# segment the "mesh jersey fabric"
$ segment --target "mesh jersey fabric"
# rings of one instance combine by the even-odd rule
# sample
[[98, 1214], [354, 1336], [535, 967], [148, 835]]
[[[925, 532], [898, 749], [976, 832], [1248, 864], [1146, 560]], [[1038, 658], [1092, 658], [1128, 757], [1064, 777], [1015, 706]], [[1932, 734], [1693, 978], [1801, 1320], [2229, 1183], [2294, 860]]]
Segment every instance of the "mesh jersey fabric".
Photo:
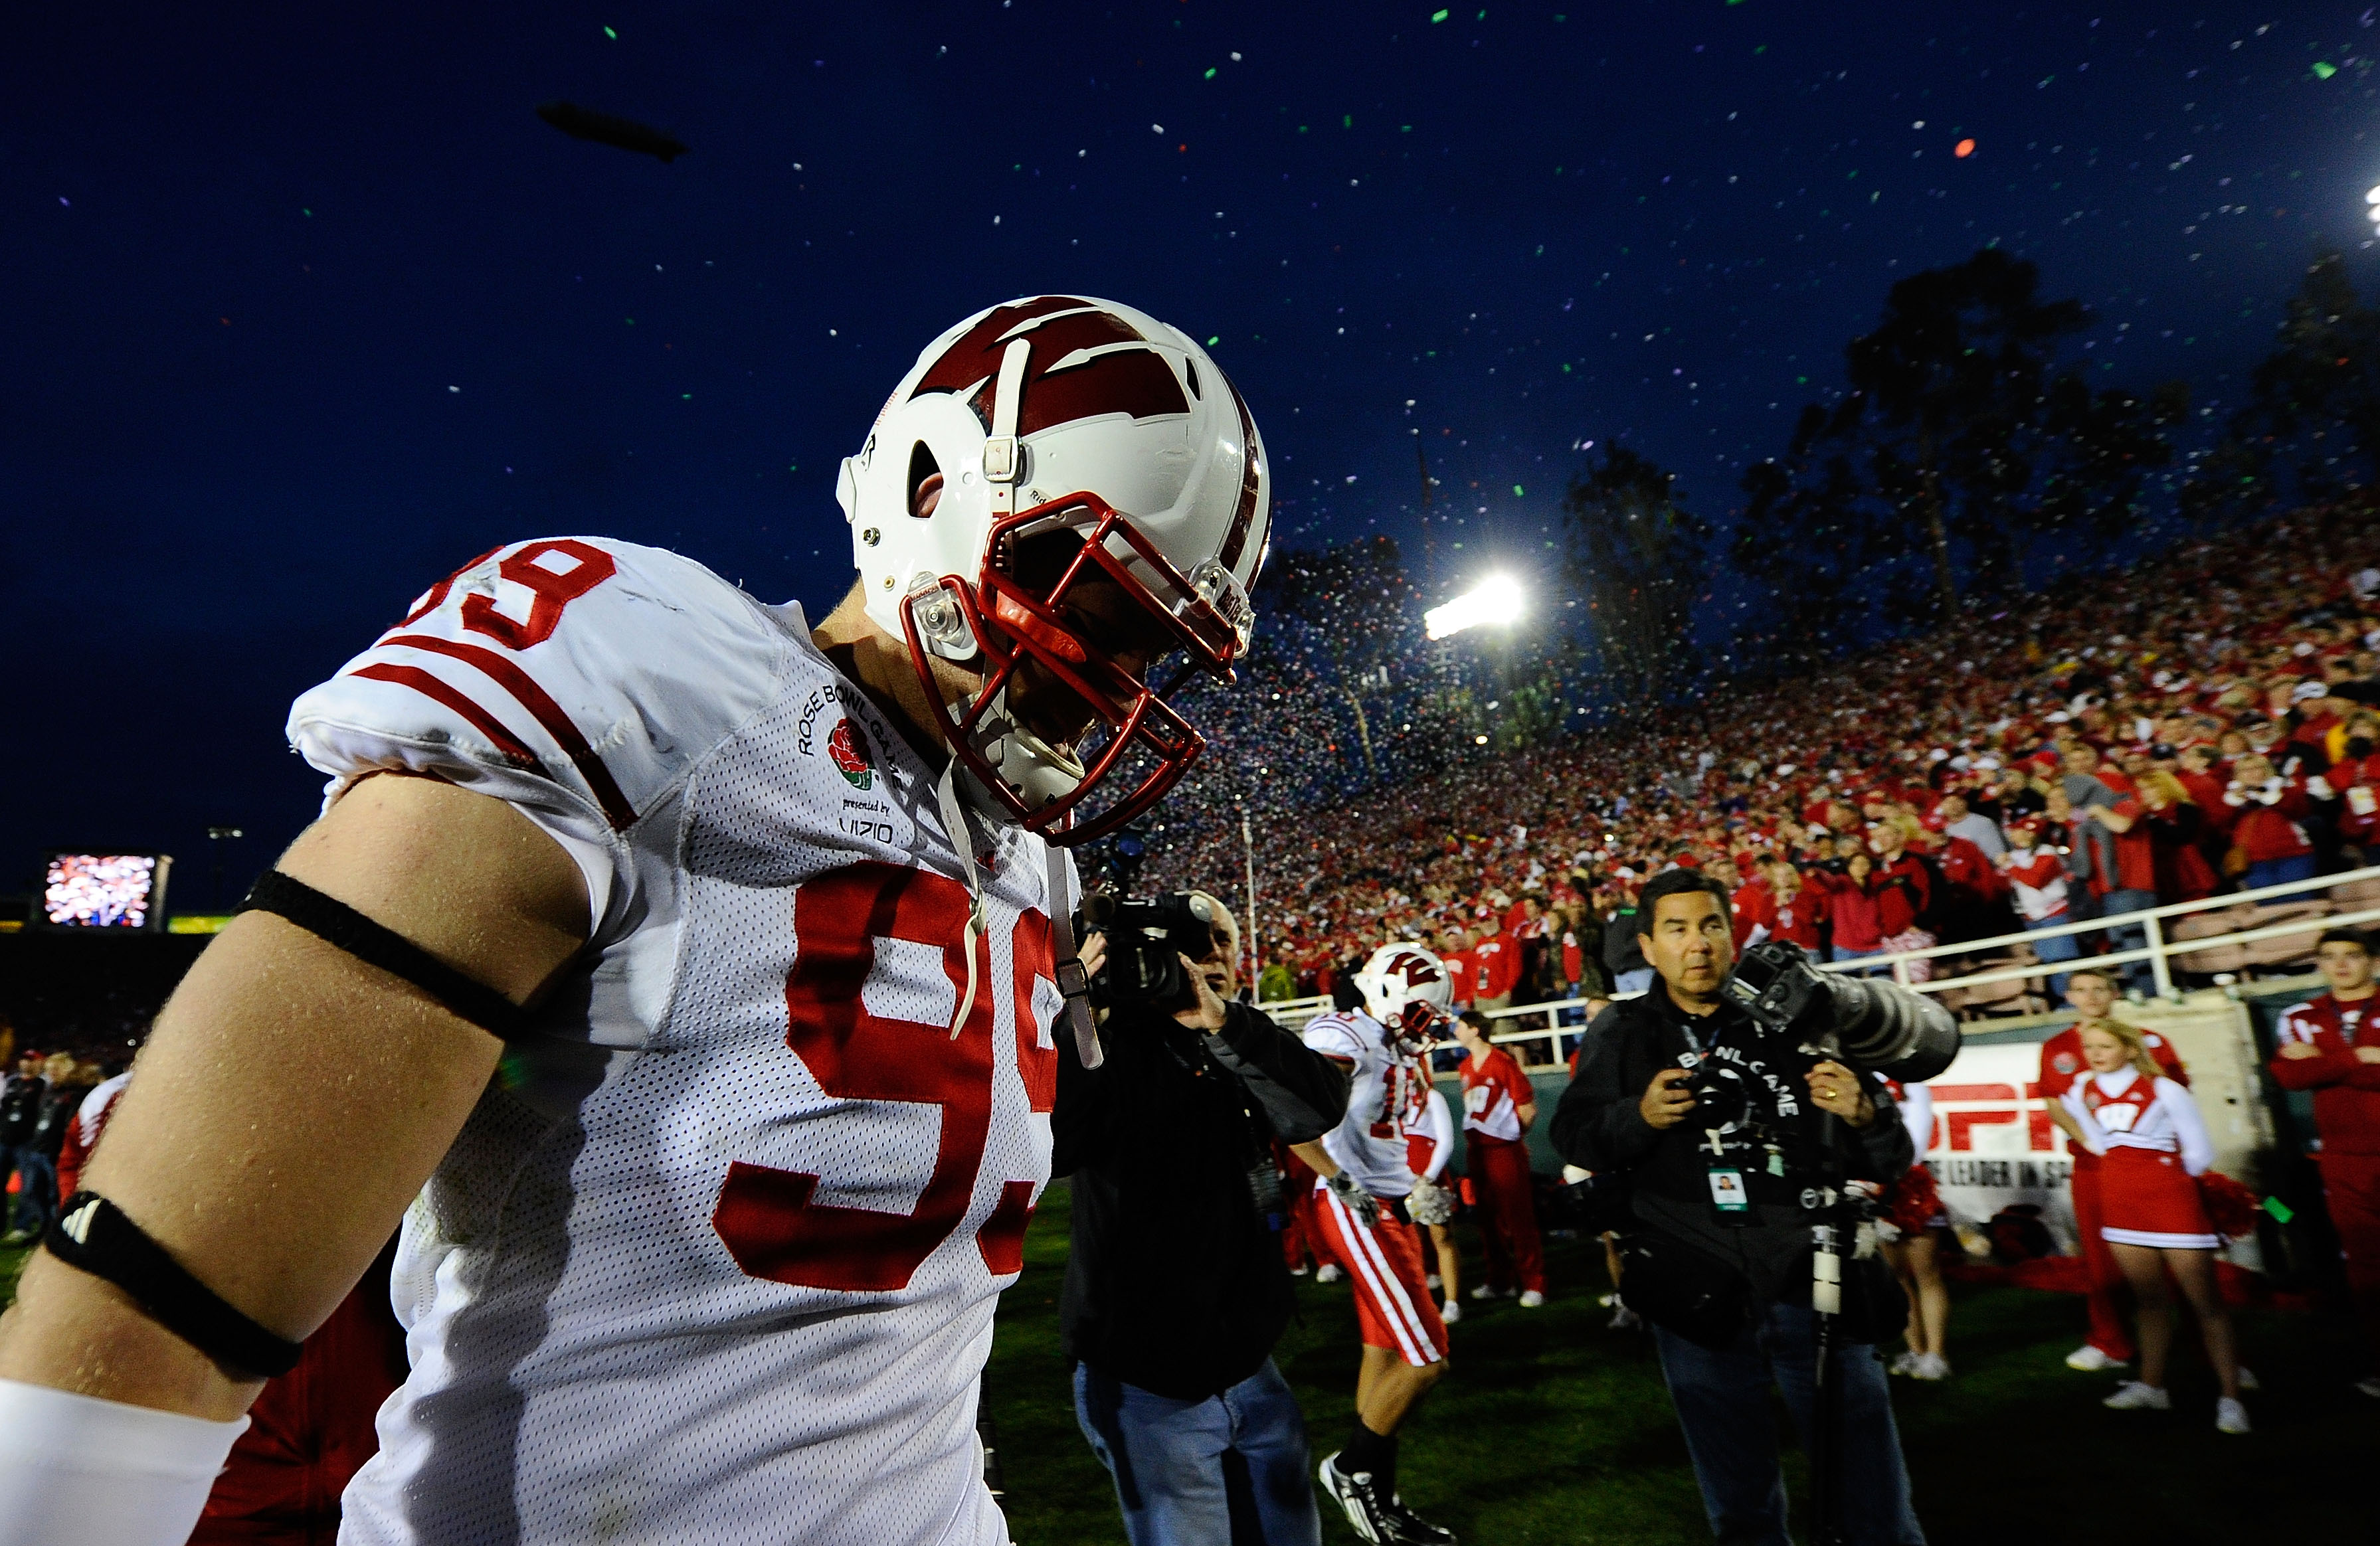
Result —
[[[814, 649], [796, 607], [767, 608], [687, 559], [620, 542], [577, 538], [498, 550], [431, 593], [411, 618], [293, 707], [292, 743], [340, 788], [375, 768], [421, 769], [509, 801], [565, 846], [586, 874], [597, 924], [582, 969], [522, 1040], [405, 1220], [392, 1289], [412, 1370], [378, 1420], [382, 1448], [347, 1491], [342, 1540], [362, 1546], [625, 1539], [679, 1542], [1002, 1543], [1007, 1530], [982, 1479], [974, 1418], [997, 1295], [1020, 1268], [1023, 1229], [1048, 1176], [1055, 1062], [1046, 847], [1018, 828], [977, 826], [985, 912], [974, 1006], [956, 1035], [967, 890], [924, 767], [870, 702]], [[552, 573], [604, 560], [605, 574], [537, 622], [555, 585], [526, 574], [522, 555]]]
[[1322, 1140], [1327, 1153], [1376, 1198], [1402, 1198], [1411, 1192], [1413, 1175], [1407, 1166], [1403, 1116], [1408, 1093], [1401, 1071], [1406, 1065], [1390, 1050], [1386, 1030], [1362, 1010], [1343, 1010], [1318, 1017], [1303, 1029], [1303, 1039], [1311, 1049], [1353, 1064], [1346, 1114]]

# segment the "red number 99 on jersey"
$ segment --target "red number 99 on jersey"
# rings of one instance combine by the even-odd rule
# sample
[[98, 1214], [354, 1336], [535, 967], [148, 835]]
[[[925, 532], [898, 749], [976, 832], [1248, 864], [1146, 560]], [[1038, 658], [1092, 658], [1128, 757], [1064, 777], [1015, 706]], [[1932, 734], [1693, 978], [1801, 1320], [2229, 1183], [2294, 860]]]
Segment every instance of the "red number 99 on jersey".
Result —
[[[840, 1100], [933, 1105], [941, 1111], [935, 1164], [908, 1214], [818, 1203], [819, 1174], [732, 1163], [712, 1216], [713, 1227], [745, 1274], [789, 1285], [842, 1291], [898, 1291], [961, 1222], [973, 1199], [994, 1105], [993, 1008], [988, 940], [977, 940], [978, 993], [955, 1039], [945, 1024], [881, 1017], [867, 1009], [862, 992], [878, 965], [879, 939], [941, 947], [953, 993], [963, 992], [967, 973], [962, 945], [969, 896], [958, 882], [927, 871], [870, 861], [829, 873], [800, 886], [794, 900], [797, 958], [787, 983], [790, 1046], [828, 1096]], [[1022, 915], [1014, 936], [1018, 1072], [1031, 1110], [1050, 1110], [1055, 1069], [1055, 1049], [1042, 1046], [1031, 1008], [1034, 979], [1054, 981], [1048, 922], [1038, 911]], [[1020, 1270], [1023, 1231], [1031, 1214], [1033, 1182], [1011, 1178], [976, 1237], [987, 1270], [999, 1275]], [[836, 1178], [840, 1189], [861, 1190], [888, 1178]]]

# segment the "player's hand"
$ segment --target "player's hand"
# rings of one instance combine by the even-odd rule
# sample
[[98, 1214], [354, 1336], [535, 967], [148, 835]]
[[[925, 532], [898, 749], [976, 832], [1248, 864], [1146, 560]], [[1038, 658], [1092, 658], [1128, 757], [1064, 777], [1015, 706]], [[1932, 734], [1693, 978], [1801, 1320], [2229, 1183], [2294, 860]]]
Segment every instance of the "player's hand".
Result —
[[2380, 1063], [2380, 1046], [2362, 1045], [2354, 1048], [2354, 1055], [2359, 1061], [2366, 1063]]
[[1823, 1059], [1805, 1075], [1816, 1105], [1841, 1118], [1855, 1129], [1866, 1128], [1876, 1117], [1876, 1109], [1863, 1081], [1841, 1063]]
[[1444, 1225], [1451, 1221], [1454, 1214], [1454, 1196], [1450, 1189], [1440, 1186], [1427, 1178], [1416, 1176], [1406, 1201], [1408, 1214], [1415, 1224], [1427, 1226]]
[[1665, 1130], [1681, 1123], [1696, 1103], [1692, 1093], [1677, 1087], [1691, 1077], [1690, 1070], [1678, 1068], [1661, 1069], [1647, 1087], [1639, 1103], [1640, 1114], [1648, 1126], [1658, 1130]]
[[1342, 1170], [1327, 1178], [1325, 1185], [1362, 1226], [1367, 1229], [1377, 1227], [1378, 1202], [1350, 1173]]
[[1196, 997], [1193, 1007], [1176, 1011], [1174, 1018], [1179, 1023], [1210, 1033], [1220, 1031], [1224, 1023], [1225, 1005], [1200, 967], [1185, 955], [1179, 955], [1183, 970]]
[[[2278, 1056], [2284, 1059], [2298, 1060], [2319, 1057], [2324, 1056], [2321, 1049], [2310, 1043], [2291, 1041], [2283, 1044], [2278, 1050]], [[2357, 1052], [2360, 1057], [2367, 1051], [2380, 1051], [2380, 1048], [2371, 1049], [2358, 1047]]]

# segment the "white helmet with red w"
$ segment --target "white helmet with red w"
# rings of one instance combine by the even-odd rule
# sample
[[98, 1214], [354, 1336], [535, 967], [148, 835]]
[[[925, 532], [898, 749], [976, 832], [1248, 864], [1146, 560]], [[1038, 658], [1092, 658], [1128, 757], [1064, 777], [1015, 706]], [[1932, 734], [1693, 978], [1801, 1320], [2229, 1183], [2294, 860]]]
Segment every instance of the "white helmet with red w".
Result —
[[1393, 943], [1380, 947], [1354, 976], [1367, 1012], [1410, 1049], [1415, 1049], [1440, 1035], [1444, 1025], [1451, 1020], [1451, 979], [1435, 954], [1415, 944]]
[[[1269, 546], [1269, 469], [1247, 405], [1204, 350], [1179, 331], [1127, 306], [1086, 297], [1046, 296], [1015, 300], [969, 318], [929, 344], [887, 402], [861, 452], [843, 464], [837, 494], [850, 524], [869, 619], [906, 644], [922, 682], [946, 711], [953, 751], [980, 791], [1014, 819], [1063, 845], [1097, 838], [1148, 810], [1195, 761], [1205, 743], [1167, 699], [1198, 671], [1228, 680], [1249, 645], [1249, 593]], [[1054, 682], [1071, 692], [1108, 731], [1090, 763], [1026, 727], [1008, 701], [1020, 669], [1035, 692]], [[1121, 587], [1134, 617], [1086, 617], [1079, 587], [1102, 579]], [[935, 656], [981, 678], [980, 687], [953, 703], [930, 665]], [[1131, 763], [1138, 780], [1094, 815], [1083, 806], [1090, 791]], [[1152, 655], [1187, 658], [1159, 688], [1141, 680]], [[921, 484], [942, 479], [929, 514], [914, 514]]]

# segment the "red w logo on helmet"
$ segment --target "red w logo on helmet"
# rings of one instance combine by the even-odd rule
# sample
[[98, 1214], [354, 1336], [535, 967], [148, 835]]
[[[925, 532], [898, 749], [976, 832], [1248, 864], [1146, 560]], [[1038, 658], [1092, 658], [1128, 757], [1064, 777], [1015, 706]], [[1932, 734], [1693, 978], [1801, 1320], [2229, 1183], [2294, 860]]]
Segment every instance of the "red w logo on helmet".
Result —
[[1021, 436], [1082, 418], [1123, 412], [1136, 419], [1191, 411], [1180, 380], [1148, 338], [1119, 317], [1075, 296], [1045, 296], [994, 309], [951, 344], [922, 376], [911, 394], [973, 393], [967, 401], [988, 430], [993, 420], [1002, 356], [1011, 336], [1027, 337], [1032, 343], [1031, 362], [1020, 392], [1016, 433]]

